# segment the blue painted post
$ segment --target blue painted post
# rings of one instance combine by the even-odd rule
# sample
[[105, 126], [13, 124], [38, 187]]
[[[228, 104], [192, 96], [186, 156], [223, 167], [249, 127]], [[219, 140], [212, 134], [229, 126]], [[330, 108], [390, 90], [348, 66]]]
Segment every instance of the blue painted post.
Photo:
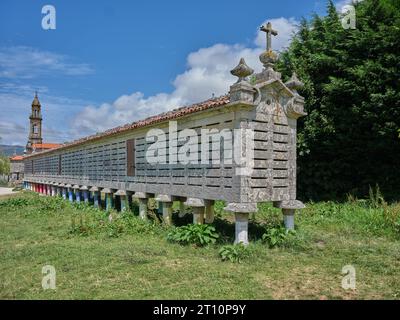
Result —
[[107, 211], [112, 209], [113, 207], [113, 197], [112, 193], [107, 193], [106, 196], [106, 209]]
[[83, 198], [85, 203], [89, 203], [89, 191], [87, 190], [83, 190]]
[[79, 203], [81, 200], [80, 190], [79, 189], [75, 189], [75, 193], [76, 201], [77, 202]]
[[97, 208], [101, 207], [100, 206], [99, 204], [100, 202], [100, 192], [98, 191], [94, 191], [93, 194], [94, 207]]
[[73, 202], [74, 198], [74, 196], [73, 189], [70, 187], [68, 187], [68, 191], [69, 201], [72, 202]]
[[127, 194], [128, 193], [124, 190], [119, 190], [114, 194], [119, 197], [120, 207], [120, 211], [123, 212], [128, 211], [129, 209], [129, 204]]

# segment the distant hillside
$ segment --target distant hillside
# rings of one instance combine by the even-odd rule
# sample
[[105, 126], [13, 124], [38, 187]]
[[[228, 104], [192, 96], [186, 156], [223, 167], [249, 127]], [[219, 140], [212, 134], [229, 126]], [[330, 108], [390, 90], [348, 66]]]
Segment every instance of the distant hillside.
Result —
[[24, 151], [24, 147], [23, 146], [13, 145], [0, 145], [0, 153], [9, 156], [11, 156], [15, 154], [20, 155], [22, 155]]

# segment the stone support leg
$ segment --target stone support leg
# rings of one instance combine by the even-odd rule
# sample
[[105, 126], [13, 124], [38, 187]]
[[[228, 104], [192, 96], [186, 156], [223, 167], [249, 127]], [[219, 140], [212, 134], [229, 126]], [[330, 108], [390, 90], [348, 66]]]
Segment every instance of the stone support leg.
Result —
[[162, 212], [163, 220], [166, 225], [171, 225], [172, 223], [172, 202], [164, 202], [162, 208]]
[[193, 224], [204, 224], [204, 207], [193, 207]]
[[214, 222], [214, 201], [212, 200], [208, 200], [206, 201], [205, 202], [205, 223], [210, 224]]
[[148, 198], [139, 198], [139, 215], [141, 219], [146, 220], [148, 217]]
[[249, 214], [252, 213], [257, 212], [257, 204], [253, 203], [229, 203], [228, 206], [224, 208], [226, 211], [231, 212], [235, 214], [235, 244], [240, 243], [244, 245], [248, 245], [249, 241], [248, 232], [248, 226]]
[[193, 208], [193, 224], [203, 224], [204, 222], [204, 214], [205, 204], [204, 200], [196, 198], [188, 198], [184, 204]]
[[298, 210], [305, 208], [305, 206], [301, 201], [297, 200], [290, 200], [286, 201], [274, 202], [274, 206], [282, 209], [283, 217], [284, 215], [284, 220], [285, 228], [288, 230], [294, 230], [295, 228], [295, 211]]
[[76, 202], [79, 202], [77, 203], [81, 202], [81, 193], [79, 189], [75, 189], [75, 196]]
[[101, 200], [100, 196], [100, 192], [98, 191], [94, 191], [93, 194], [93, 204], [95, 208], [100, 208], [100, 202], [101, 204], [100, 198]]
[[245, 244], [243, 245], [248, 245], [249, 242], [248, 237], [248, 227], [249, 213], [235, 213], [235, 244], [240, 243]]
[[70, 188], [69, 187], [68, 192], [69, 201], [72, 202], [74, 201], [74, 195], [73, 190], [74, 189]]

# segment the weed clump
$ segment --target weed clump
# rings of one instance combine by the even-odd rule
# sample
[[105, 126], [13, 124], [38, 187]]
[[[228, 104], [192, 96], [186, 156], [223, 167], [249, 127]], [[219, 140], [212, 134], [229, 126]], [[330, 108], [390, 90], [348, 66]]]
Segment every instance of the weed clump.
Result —
[[222, 261], [229, 261], [233, 263], [240, 263], [244, 260], [248, 258], [250, 256], [250, 252], [247, 246], [245, 246], [241, 243], [237, 243], [239, 244], [230, 245], [226, 245], [222, 247], [219, 251], [219, 257], [220, 255]]
[[178, 227], [169, 232], [167, 236], [167, 239], [172, 242], [176, 242], [185, 245], [189, 244], [193, 244], [197, 246], [205, 246], [210, 244], [214, 244], [219, 237], [214, 227], [210, 225], [206, 224], [189, 224], [189, 225]]

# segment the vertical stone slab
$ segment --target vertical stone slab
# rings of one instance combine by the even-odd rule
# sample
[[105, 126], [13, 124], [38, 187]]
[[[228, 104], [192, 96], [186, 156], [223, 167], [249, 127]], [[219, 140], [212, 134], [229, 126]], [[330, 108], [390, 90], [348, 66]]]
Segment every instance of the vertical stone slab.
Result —
[[205, 203], [205, 223], [210, 224], [214, 222], [214, 201], [212, 200], [206, 200]]
[[63, 185], [62, 188], [62, 196], [64, 200], [67, 200], [67, 189], [65, 185]]
[[101, 192], [105, 194], [105, 209], [108, 211], [113, 209], [114, 207], [113, 195], [113, 191], [112, 190], [108, 188], [104, 188]]
[[150, 197], [150, 195], [146, 193], [141, 192], [137, 192], [131, 197], [137, 198], [139, 202], [139, 217], [144, 220], [147, 220], [148, 216], [148, 201]]
[[247, 246], [249, 242], [248, 237], [248, 227], [249, 213], [235, 213], [235, 244], [241, 243]]
[[74, 185], [73, 188], [75, 195], [75, 201], [79, 203], [81, 202], [81, 195], [80, 186], [78, 185]]
[[129, 205], [127, 195], [125, 190], [119, 190], [114, 194], [120, 198], [120, 211], [123, 212], [128, 211], [129, 209]]
[[284, 224], [286, 229], [289, 230], [294, 230], [295, 228], [294, 220], [295, 210], [293, 209], [282, 209], [284, 218]]
[[297, 200], [290, 200], [288, 201], [284, 201], [274, 202], [274, 207], [276, 207], [282, 209], [283, 217], [284, 215], [284, 220], [285, 228], [288, 230], [294, 230], [295, 228], [295, 220], [294, 222], [295, 211], [298, 210], [305, 208], [305, 206], [301, 201]]
[[162, 214], [164, 223], [167, 225], [171, 225], [172, 223], [172, 202], [164, 202], [163, 205]]
[[204, 224], [204, 207], [193, 207], [193, 224]]
[[139, 215], [141, 219], [146, 220], [147, 220], [148, 216], [148, 199], [146, 198], [140, 198], [139, 201]]
[[95, 208], [99, 208], [100, 206], [100, 191], [98, 187], [94, 186], [88, 191], [92, 192], [93, 196], [93, 204]]
[[82, 191], [83, 200], [85, 203], [89, 203], [89, 190], [87, 186], [82, 186], [80, 190]]
[[249, 214], [257, 212], [257, 203], [230, 203], [224, 209], [225, 211], [230, 212], [235, 214], [235, 244], [240, 243], [247, 246], [249, 242], [248, 237], [248, 224]]
[[205, 203], [203, 199], [193, 198], [188, 198], [186, 202], [184, 204], [193, 208], [193, 224], [204, 224], [204, 215]]
[[159, 205], [162, 204], [161, 209], [162, 207], [162, 215], [164, 224], [169, 225], [173, 224], [172, 223], [172, 197], [168, 195], [157, 195], [155, 199], [155, 200], [159, 202]]

